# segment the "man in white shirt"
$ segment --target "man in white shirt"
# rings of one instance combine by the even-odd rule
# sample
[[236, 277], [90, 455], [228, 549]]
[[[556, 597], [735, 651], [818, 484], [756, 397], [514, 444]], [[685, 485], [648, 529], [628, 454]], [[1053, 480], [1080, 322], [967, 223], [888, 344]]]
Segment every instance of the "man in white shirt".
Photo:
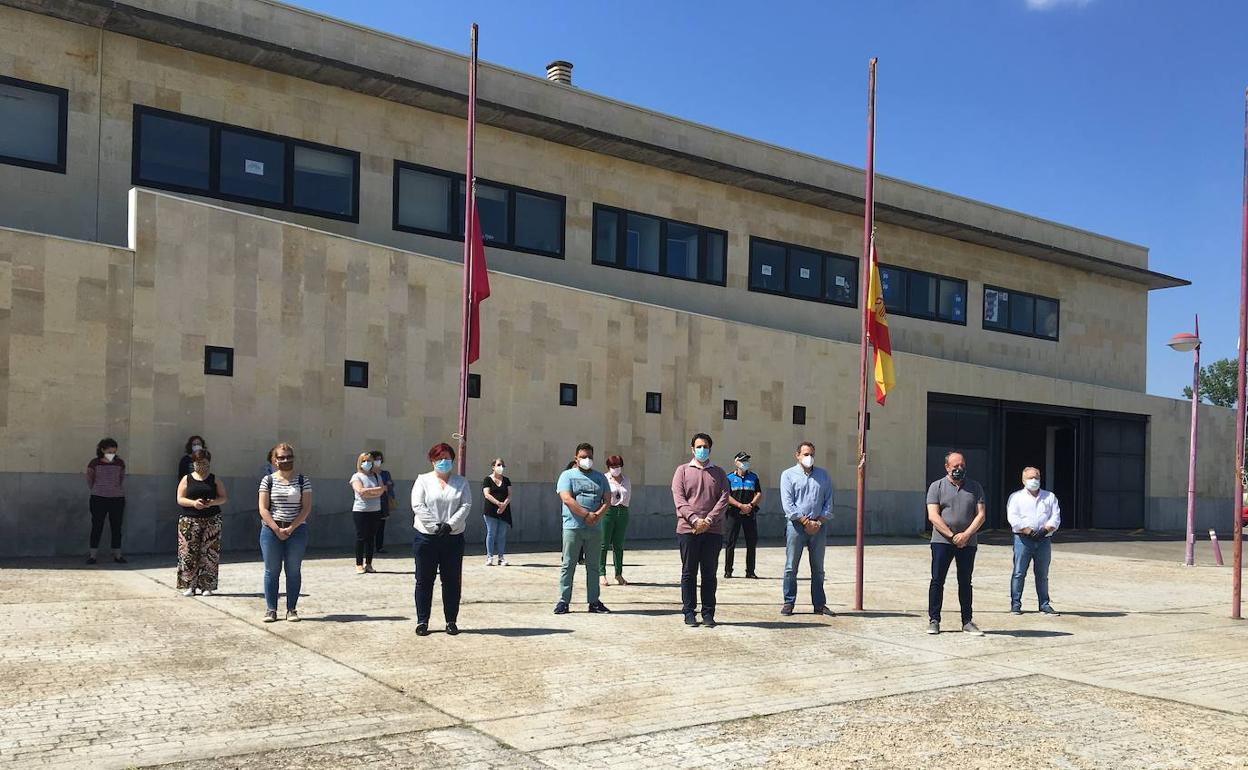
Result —
[[1007, 502], [1007, 517], [1014, 534], [1014, 567], [1011, 582], [1011, 613], [1017, 615], [1022, 615], [1022, 593], [1029, 566], [1034, 562], [1036, 590], [1041, 613], [1051, 616], [1060, 615], [1051, 606], [1048, 588], [1048, 576], [1051, 557], [1051, 537], [1060, 525], [1060, 508], [1056, 496], [1040, 487], [1040, 471], [1034, 467], [1026, 467], [1022, 473], [1023, 488], [1013, 493]]

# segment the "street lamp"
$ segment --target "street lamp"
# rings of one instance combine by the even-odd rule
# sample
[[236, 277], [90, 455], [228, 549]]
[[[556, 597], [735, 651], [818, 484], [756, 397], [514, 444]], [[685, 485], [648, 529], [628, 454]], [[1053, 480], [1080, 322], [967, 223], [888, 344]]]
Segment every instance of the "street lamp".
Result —
[[1193, 352], [1193, 376], [1188, 481], [1185, 566], [1194, 566], [1194, 529], [1195, 525], [1196, 471], [1199, 389], [1200, 353], [1199, 323], [1197, 314], [1195, 321], [1195, 333], [1180, 333], [1173, 336], [1168, 343], [1169, 347], [1179, 352]]

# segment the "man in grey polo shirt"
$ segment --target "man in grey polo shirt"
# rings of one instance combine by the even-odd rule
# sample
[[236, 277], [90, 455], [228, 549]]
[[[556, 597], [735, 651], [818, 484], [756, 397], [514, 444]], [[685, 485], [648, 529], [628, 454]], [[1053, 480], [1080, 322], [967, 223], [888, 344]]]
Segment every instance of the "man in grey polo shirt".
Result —
[[946, 476], [930, 484], [926, 500], [928, 518], [932, 526], [931, 551], [931, 579], [928, 598], [929, 634], [939, 634], [945, 580], [951, 563], [956, 564], [962, 632], [978, 636], [984, 635], [973, 622], [972, 603], [972, 576], [977, 548], [977, 533], [984, 523], [986, 516], [984, 492], [979, 482], [965, 478], [966, 464], [962, 454], [955, 451], [945, 455]]

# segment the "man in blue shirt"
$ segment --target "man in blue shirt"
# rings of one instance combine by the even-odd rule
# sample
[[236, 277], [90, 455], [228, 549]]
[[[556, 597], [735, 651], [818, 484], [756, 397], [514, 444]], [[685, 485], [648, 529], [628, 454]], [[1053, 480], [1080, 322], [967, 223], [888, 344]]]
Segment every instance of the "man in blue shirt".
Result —
[[783, 595], [782, 615], [792, 615], [797, 596], [797, 572], [800, 566], [803, 550], [808, 549], [810, 554], [811, 594], [815, 614], [833, 616], [833, 612], [827, 607], [824, 586], [824, 560], [826, 541], [826, 526], [832, 519], [834, 489], [825, 469], [814, 466], [814, 444], [807, 441], [800, 444], [796, 453], [797, 464], [783, 472], [780, 483], [782, 509], [786, 518], [786, 561], [782, 585]]
[[725, 545], [724, 578], [732, 578], [735, 546], [739, 532], [744, 529], [746, 548], [746, 578], [756, 578], [757, 515], [762, 497], [762, 488], [758, 476], [750, 470], [751, 455], [743, 451], [737, 453], [734, 460], [736, 470], [728, 474], [729, 486], [729, 533]]
[[585, 561], [586, 572], [588, 611], [593, 614], [610, 612], [599, 600], [599, 559], [592, 557], [601, 551], [602, 528], [601, 522], [608, 509], [611, 495], [606, 475], [593, 469], [593, 446], [585, 442], [577, 446], [573, 462], [559, 477], [556, 490], [562, 502], [562, 561], [560, 577], [560, 598], [554, 609], [554, 614], [566, 614], [569, 610], [578, 555], [583, 550], [592, 556]]

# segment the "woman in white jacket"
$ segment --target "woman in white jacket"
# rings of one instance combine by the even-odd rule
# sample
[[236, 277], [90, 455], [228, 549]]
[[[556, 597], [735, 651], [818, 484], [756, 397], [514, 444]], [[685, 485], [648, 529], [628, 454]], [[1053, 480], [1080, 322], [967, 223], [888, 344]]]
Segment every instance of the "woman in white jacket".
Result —
[[413, 487], [411, 501], [414, 518], [415, 601], [417, 616], [416, 635], [427, 636], [432, 606], [434, 577], [440, 575], [442, 601], [447, 633], [452, 636], [459, 633], [456, 623], [460, 603], [465, 524], [472, 501], [470, 486], [464, 477], [453, 474], [455, 451], [449, 444], [439, 443], [431, 448], [428, 454], [433, 470], [417, 477]]

